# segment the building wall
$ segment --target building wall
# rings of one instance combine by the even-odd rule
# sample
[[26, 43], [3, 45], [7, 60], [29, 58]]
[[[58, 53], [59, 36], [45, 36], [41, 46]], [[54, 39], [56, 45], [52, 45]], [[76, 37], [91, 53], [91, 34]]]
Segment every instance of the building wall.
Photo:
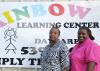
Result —
[[[94, 0], [0, 0], [0, 2], [24, 2], [22, 1], [27, 2], [37, 2], [42, 1], [40, 2], [45, 1], [52, 1], [50, 2], [55, 1], [96, 1]], [[21, 68], [11, 67], [13, 68], [9, 67], [2, 67], [1, 66], [0, 71], [40, 71], [42, 69], [30, 68]], [[95, 0], [98, 1], [100, 0]]]

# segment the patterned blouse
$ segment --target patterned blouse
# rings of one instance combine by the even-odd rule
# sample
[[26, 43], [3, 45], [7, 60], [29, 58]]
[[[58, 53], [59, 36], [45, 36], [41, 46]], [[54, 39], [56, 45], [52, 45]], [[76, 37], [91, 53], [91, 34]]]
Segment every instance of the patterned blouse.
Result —
[[63, 71], [64, 67], [68, 67], [69, 65], [69, 63], [68, 52], [69, 54], [68, 49], [63, 41], [57, 41], [57, 43], [52, 47], [50, 47], [50, 44], [45, 47], [44, 50], [41, 54], [41, 67], [42, 71]]

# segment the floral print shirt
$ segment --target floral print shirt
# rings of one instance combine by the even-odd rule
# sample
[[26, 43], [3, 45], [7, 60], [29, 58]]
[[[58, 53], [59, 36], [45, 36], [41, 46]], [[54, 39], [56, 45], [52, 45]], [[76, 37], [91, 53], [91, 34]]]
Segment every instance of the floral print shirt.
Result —
[[68, 51], [68, 49], [63, 41], [58, 40], [56, 44], [51, 47], [50, 48], [50, 44], [45, 47], [43, 52], [41, 54], [41, 67], [42, 71], [63, 71], [64, 67], [68, 67], [69, 65]]

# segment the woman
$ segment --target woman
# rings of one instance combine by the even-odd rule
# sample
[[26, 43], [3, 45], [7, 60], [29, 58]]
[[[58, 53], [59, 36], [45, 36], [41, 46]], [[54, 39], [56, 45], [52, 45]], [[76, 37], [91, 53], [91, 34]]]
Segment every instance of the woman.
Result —
[[68, 55], [67, 57], [68, 49], [65, 44], [64, 42], [59, 40], [60, 32], [60, 30], [58, 28], [54, 27], [50, 29], [49, 36], [49, 43], [44, 49], [41, 55], [41, 67], [42, 71], [68, 71], [69, 61], [68, 57], [67, 59]]
[[78, 37], [79, 43], [76, 44], [73, 49], [70, 55], [71, 66], [70, 71], [100, 71], [100, 48], [97, 44], [93, 42], [94, 38], [92, 35], [91, 30], [89, 28], [85, 27], [80, 27], [78, 31]]

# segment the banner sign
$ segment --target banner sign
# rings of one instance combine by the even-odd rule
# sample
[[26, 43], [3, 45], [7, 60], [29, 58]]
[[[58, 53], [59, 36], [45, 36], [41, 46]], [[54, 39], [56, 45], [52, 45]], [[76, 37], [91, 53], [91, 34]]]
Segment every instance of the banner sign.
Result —
[[0, 67], [21, 67], [36, 68], [40, 68], [40, 55], [42, 50], [43, 52], [43, 48], [48, 44], [49, 32], [49, 31], [53, 24], [54, 25], [58, 26], [61, 32], [60, 39], [61, 40], [65, 42], [67, 47], [70, 48], [72, 47], [78, 42], [77, 37], [77, 31], [80, 26], [85, 26], [89, 27], [92, 31], [92, 35], [93, 34], [95, 38], [95, 42], [99, 44], [100, 46], [100, 6], [100, 2], [98, 1], [88, 1], [90, 2], [86, 1], [71, 2], [64, 1], [66, 2], [19, 2], [1, 2], [0, 5]]

